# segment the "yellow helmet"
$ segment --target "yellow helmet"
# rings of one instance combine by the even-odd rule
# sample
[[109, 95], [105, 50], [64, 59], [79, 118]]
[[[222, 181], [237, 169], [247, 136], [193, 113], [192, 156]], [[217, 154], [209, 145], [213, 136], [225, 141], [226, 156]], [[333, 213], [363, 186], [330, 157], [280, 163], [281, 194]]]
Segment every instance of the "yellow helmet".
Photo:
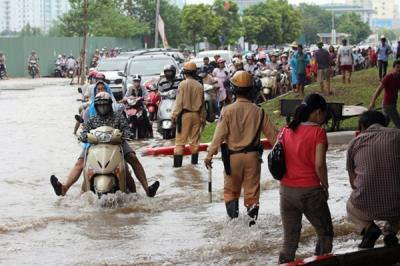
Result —
[[251, 74], [246, 71], [237, 71], [233, 76], [231, 79], [231, 83], [236, 87], [243, 88], [248, 88], [252, 87], [254, 82], [253, 77]]
[[196, 71], [197, 69], [197, 67], [195, 63], [193, 62], [186, 62], [185, 64], [184, 62], [183, 68], [184, 70], [189, 71]]

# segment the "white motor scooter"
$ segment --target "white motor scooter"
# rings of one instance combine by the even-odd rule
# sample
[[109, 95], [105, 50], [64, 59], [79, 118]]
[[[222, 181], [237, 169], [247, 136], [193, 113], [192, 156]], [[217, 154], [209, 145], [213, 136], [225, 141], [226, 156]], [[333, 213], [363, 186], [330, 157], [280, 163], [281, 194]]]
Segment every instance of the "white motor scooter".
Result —
[[176, 131], [176, 127], [172, 122], [172, 112], [174, 108], [176, 99], [176, 91], [177, 90], [173, 89], [165, 92], [160, 92], [161, 100], [157, 115], [158, 119], [158, 132], [162, 135], [163, 139], [170, 139], [175, 138]]

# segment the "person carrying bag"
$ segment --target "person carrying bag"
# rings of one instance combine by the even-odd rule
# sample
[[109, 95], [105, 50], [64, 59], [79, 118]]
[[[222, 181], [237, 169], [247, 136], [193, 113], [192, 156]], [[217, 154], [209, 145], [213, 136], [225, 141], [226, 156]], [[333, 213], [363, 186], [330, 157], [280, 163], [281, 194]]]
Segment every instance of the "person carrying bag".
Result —
[[297, 107], [293, 120], [283, 132], [280, 142], [283, 148], [285, 171], [280, 182], [280, 210], [282, 219], [283, 231], [283, 244], [279, 256], [279, 263], [286, 263], [294, 260], [300, 238], [303, 213], [316, 231], [318, 238], [315, 250], [315, 255], [320, 255], [332, 252], [333, 230], [330, 211], [327, 202], [329, 196], [328, 191], [329, 186], [328, 181], [326, 161], [326, 153], [328, 145], [326, 131], [320, 126], [325, 122], [327, 105], [325, 99], [318, 94], [310, 94], [304, 100], [302, 104]]

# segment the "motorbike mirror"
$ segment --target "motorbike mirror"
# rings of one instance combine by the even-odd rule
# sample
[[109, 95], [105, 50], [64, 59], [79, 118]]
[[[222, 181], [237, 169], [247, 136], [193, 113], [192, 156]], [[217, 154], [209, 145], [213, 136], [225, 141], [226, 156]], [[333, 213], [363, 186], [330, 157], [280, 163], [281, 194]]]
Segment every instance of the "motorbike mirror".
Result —
[[119, 71], [118, 74], [118, 76], [125, 77], [127, 76], [123, 73], [125, 72]]
[[78, 93], [82, 94], [83, 92], [81, 88], [82, 87], [78, 87], [77, 91], [78, 89]]
[[83, 118], [79, 115], [75, 115], [75, 120], [80, 123], [83, 124], [81, 123], [85, 123], [84, 122]]

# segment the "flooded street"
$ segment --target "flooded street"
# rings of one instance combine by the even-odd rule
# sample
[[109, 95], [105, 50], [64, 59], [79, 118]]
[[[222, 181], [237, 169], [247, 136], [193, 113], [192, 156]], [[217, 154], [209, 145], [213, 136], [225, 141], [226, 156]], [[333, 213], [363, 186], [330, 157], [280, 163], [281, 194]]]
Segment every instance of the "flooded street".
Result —
[[[73, 133], [74, 116], [79, 106], [77, 88], [69, 86], [67, 80], [53, 85], [26, 87], [22, 90], [4, 90], [0, 82], [0, 120], [2, 124], [0, 136], [0, 250], [0, 265], [7, 265], [90, 265], [118, 265], [135, 264], [158, 265], [190, 264], [223, 265], [233, 264], [254, 265], [275, 265], [282, 240], [282, 230], [279, 212], [279, 185], [268, 172], [266, 162], [262, 166], [262, 189], [259, 220], [255, 227], [248, 228], [245, 212], [241, 200], [240, 219], [228, 222], [223, 201], [223, 187], [222, 164], [219, 159], [215, 159], [213, 173], [213, 203], [209, 204], [207, 188], [208, 173], [204, 165], [190, 166], [190, 157], [185, 158], [182, 169], [172, 169], [172, 157], [139, 157], [146, 171], [150, 183], [159, 179], [161, 186], [155, 198], [148, 198], [137, 181], [138, 195], [110, 195], [99, 200], [92, 193], [79, 194], [82, 178], [71, 189], [66, 197], [57, 198], [49, 182], [50, 175], [55, 173], [63, 182], [82, 149]], [[345, 150], [332, 148], [328, 154], [330, 189], [330, 206], [335, 228], [334, 253], [340, 253], [356, 249], [359, 238], [353, 232], [353, 228], [346, 220], [345, 205], [351, 191], [345, 169]], [[302, 239], [297, 253], [298, 257], [307, 257], [313, 254], [315, 239], [314, 229], [304, 220]], [[139, 155], [142, 147], [168, 145], [174, 143], [156, 139], [131, 143]], [[200, 157], [200, 162], [205, 157], [204, 152]]]

